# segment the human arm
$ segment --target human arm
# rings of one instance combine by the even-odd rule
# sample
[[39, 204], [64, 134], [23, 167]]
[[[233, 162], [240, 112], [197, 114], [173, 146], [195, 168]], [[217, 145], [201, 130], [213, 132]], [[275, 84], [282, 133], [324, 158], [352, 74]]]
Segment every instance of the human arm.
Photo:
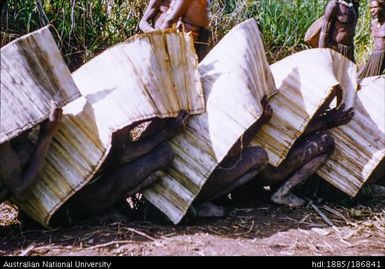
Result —
[[154, 30], [156, 29], [152, 26], [151, 25], [150, 21], [154, 19], [156, 15], [160, 12], [161, 0], [150, 0], [150, 1], [141, 19], [139, 24], [139, 28], [144, 32], [149, 32]]
[[312, 119], [304, 131], [303, 135], [305, 135], [316, 132], [321, 130], [325, 130], [333, 128], [342, 125], [346, 124], [353, 118], [354, 114], [354, 109], [352, 108], [345, 110], [345, 105], [341, 104], [340, 106], [332, 109], [327, 110], [323, 113], [316, 117]]
[[17, 151], [16, 153], [12, 147], [11, 142], [7, 142], [1, 145], [0, 150], [0, 167], [1, 179], [8, 190], [17, 200], [24, 200], [28, 198], [30, 188], [35, 184], [43, 167], [46, 156], [53, 137], [57, 130], [62, 117], [62, 110], [59, 108], [52, 102], [51, 107], [51, 111], [48, 119], [41, 124], [40, 131], [35, 151], [30, 157], [28, 162], [24, 168]]
[[232, 157], [238, 155], [242, 149], [243, 148], [247, 147], [248, 145], [255, 136], [255, 135], [260, 129], [263, 125], [269, 122], [272, 117], [273, 113], [273, 111], [269, 102], [266, 95], [261, 99], [261, 103], [263, 110], [261, 117], [247, 129], [240, 139], [236, 140], [238, 141], [233, 145], [228, 154], [228, 157]]
[[[303, 134], [305, 135], [322, 130], [327, 130], [347, 123], [351, 120], [354, 115], [354, 109], [352, 108], [345, 110], [345, 104], [341, 103], [343, 98], [343, 90], [339, 84], [334, 87], [334, 93], [327, 98], [322, 106], [318, 110], [318, 111], [311, 121], [310, 121]], [[336, 107], [332, 109], [329, 108], [331, 102], [336, 98]]]
[[162, 128], [159, 132], [155, 133], [133, 142], [123, 143], [123, 150], [119, 158], [119, 162], [121, 165], [132, 161], [144, 155], [149, 153], [156, 147], [161, 143], [169, 139], [180, 131], [185, 124], [189, 116], [189, 114], [185, 111], [181, 111], [176, 118], [172, 119], [164, 119], [168, 121], [167, 122], [166, 126]]
[[178, 19], [184, 16], [192, 3], [193, 0], [178, 0], [173, 4], [172, 8], [168, 11], [164, 21], [161, 25], [160, 28], [164, 30], [165, 29], [170, 27], [175, 23], [179, 20]]
[[337, 6], [336, 1], [332, 0], [328, 4], [325, 9], [322, 22], [321, 31], [319, 41], [319, 45], [318, 43], [319, 48], [326, 48], [327, 46], [329, 36], [333, 22]]
[[359, 16], [359, 12], [360, 0], [353, 0], [353, 3], [357, 18], [358, 21]]

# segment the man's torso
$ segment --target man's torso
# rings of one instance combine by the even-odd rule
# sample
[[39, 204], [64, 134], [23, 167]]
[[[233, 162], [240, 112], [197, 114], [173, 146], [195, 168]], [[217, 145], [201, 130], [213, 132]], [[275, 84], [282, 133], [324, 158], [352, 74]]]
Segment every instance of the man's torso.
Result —
[[[185, 14], [181, 18], [183, 22], [191, 25], [196, 27], [200, 27], [207, 28], [210, 22], [210, 0], [193, 0], [190, 5]], [[172, 10], [175, 4], [177, 0], [172, 0], [170, 4], [170, 10]]]
[[355, 9], [352, 7], [348, 7], [344, 5], [337, 3], [335, 8], [336, 10], [334, 23], [331, 37], [331, 41], [340, 44], [348, 45], [352, 45], [355, 33], [355, 30], [358, 18]]

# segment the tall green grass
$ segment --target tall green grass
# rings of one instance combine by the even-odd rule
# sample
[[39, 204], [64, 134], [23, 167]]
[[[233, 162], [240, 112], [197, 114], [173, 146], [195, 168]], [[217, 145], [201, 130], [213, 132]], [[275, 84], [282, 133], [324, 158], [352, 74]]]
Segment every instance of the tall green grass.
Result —
[[[297, 51], [309, 48], [303, 40], [305, 34], [310, 25], [322, 15], [328, 0], [289, 0], [285, 1], [277, 0], [221, 0], [217, 1], [213, 1], [213, 13], [212, 26], [214, 34], [213, 41], [214, 44], [232, 27], [238, 23], [249, 18], [254, 18], [258, 20], [262, 32], [268, 59], [270, 63], [277, 61]], [[370, 15], [365, 1], [361, 1], [360, 15], [355, 38], [357, 63], [362, 64], [367, 57], [371, 49], [370, 42]]]
[[213, 16], [212, 25], [214, 32], [214, 43], [230, 28], [236, 24], [248, 18], [256, 18], [260, 24], [269, 61], [274, 62], [297, 51], [307, 48], [303, 41], [303, 38], [308, 27], [317, 19], [321, 16], [325, 5], [327, 1], [311, 0], [293, 0], [289, 1], [267, 0], [241, 0], [237, 1], [233, 0], [225, 1], [213, 1]]
[[[1, 15], [1, 46], [15, 38], [50, 23], [54, 26], [58, 34], [58, 43], [68, 65], [73, 70], [100, 52], [134, 34], [139, 32], [138, 23], [149, 0], [8, 0], [4, 6]], [[233, 26], [249, 18], [256, 18], [260, 25], [269, 62], [274, 62], [297, 51], [308, 48], [303, 39], [308, 27], [322, 15], [327, 0], [212, 0], [212, 14], [211, 29], [213, 33], [211, 42], [214, 46]], [[358, 63], [362, 63], [371, 50], [369, 25], [370, 19], [366, 1], [361, 1], [360, 16], [356, 38], [356, 56]]]
[[31, 0], [8, 0], [3, 8], [1, 18], [1, 41], [2, 45], [19, 36], [37, 29], [49, 23], [53, 25], [57, 33], [59, 46], [62, 51], [66, 61], [71, 69], [75, 69], [96, 54], [138, 32], [137, 26], [138, 20], [141, 17], [143, 8], [145, 5], [144, 1], [136, 0], [123, 1], [111, 0]]
[[355, 53], [356, 57], [357, 65], [363, 65], [368, 58], [372, 50], [373, 44], [372, 44], [370, 24], [371, 24], [371, 18], [368, 6], [367, 5], [367, 1], [361, 1], [361, 5], [359, 13], [359, 19], [356, 30], [355, 41]]

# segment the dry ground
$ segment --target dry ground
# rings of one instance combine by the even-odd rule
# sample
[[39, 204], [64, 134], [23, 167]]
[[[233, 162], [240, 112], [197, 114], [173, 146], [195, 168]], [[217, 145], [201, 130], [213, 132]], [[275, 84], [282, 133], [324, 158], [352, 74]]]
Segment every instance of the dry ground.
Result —
[[293, 209], [277, 206], [265, 201], [252, 204], [243, 204], [231, 209], [229, 215], [223, 219], [200, 219], [197, 224], [187, 226], [161, 225], [148, 222], [130, 222], [124, 219], [109, 218], [97, 219], [75, 227], [50, 230], [39, 228], [28, 228], [19, 223], [17, 219], [17, 210], [7, 205], [0, 205], [0, 255], [145, 255], [195, 255], [199, 256], [214, 255], [285, 255], [385, 255], [385, 200], [372, 200], [369, 206], [356, 205], [350, 208], [342, 207], [334, 204], [314, 206], [310, 205], [300, 209]]

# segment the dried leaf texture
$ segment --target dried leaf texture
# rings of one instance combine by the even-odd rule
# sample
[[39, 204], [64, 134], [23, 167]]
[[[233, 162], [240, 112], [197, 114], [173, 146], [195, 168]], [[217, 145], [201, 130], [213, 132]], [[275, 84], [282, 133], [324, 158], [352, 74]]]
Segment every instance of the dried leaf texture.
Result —
[[278, 92], [270, 101], [273, 111], [273, 116], [269, 123], [264, 125], [253, 140], [251, 145], [259, 145], [263, 147], [267, 150], [269, 157], [269, 161], [273, 166], [278, 167], [286, 157], [289, 151], [295, 142], [305, 130], [311, 119], [315, 116], [330, 103], [336, 92], [335, 88], [338, 84], [342, 88], [343, 101], [347, 108], [352, 107], [356, 93], [356, 70], [355, 64], [340, 54], [330, 49], [311, 49], [294, 54], [272, 65], [271, 68]]
[[201, 75], [206, 104], [206, 113], [190, 119], [185, 131], [173, 138], [170, 142], [176, 155], [172, 166], [166, 175], [161, 175], [161, 180], [152, 187], [144, 192], [145, 197], [163, 212], [176, 224], [180, 221], [210, 175], [227, 154], [230, 149], [249, 127], [261, 116], [262, 108], [260, 101], [264, 95], [271, 96], [276, 91], [274, 81], [267, 62], [261, 37], [255, 20], [251, 19], [236, 26], [218, 43], [199, 65], [199, 71]]
[[0, 84], [1, 90], [0, 135], [0, 143], [10, 140], [24, 131], [29, 129], [40, 123], [48, 117], [50, 109], [50, 100], [55, 100], [61, 107], [80, 96], [79, 91], [75, 84], [51, 33], [48, 26], [29, 34], [21, 37], [1, 48], [1, 80]]
[[159, 31], [134, 37], [107, 50], [84, 65], [73, 73], [73, 79], [84, 96], [64, 107], [63, 122], [51, 145], [39, 184], [34, 188], [32, 198], [24, 203], [16, 201], [19, 206], [32, 217], [44, 225], [48, 225], [51, 217], [69, 198], [91, 180], [105, 159], [111, 148], [111, 139], [113, 132], [142, 120], [149, 120], [155, 117], [175, 117], [182, 109], [191, 114], [203, 113], [205, 109], [201, 82], [199, 77], [197, 57], [194, 51], [192, 36], [173, 29], [165, 32]]
[[348, 124], [340, 126], [332, 130], [332, 134], [335, 139], [336, 147], [335, 151], [331, 157], [321, 169], [316, 173], [319, 175], [337, 188], [354, 197], [369, 178], [375, 173], [385, 169], [385, 76], [364, 78], [361, 82], [354, 107], [355, 114], [352, 120]]

